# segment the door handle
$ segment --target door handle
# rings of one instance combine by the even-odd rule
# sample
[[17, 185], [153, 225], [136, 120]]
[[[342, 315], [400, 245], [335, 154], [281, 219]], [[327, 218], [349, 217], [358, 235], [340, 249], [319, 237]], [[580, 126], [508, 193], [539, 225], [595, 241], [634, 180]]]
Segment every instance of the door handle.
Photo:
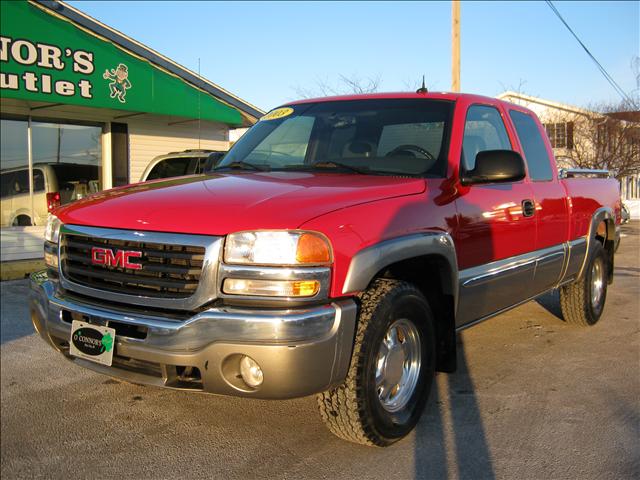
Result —
[[530, 217], [534, 215], [535, 213], [535, 205], [533, 201], [528, 199], [526, 199], [522, 201], [522, 208], [523, 216], [526, 217]]

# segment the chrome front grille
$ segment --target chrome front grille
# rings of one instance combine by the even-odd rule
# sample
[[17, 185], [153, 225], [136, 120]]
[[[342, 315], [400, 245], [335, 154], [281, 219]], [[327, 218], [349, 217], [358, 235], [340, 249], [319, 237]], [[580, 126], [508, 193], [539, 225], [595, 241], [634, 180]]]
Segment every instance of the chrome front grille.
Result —
[[[63, 225], [60, 237], [60, 269], [62, 286], [67, 289], [102, 299], [151, 307], [184, 310], [193, 310], [216, 298], [216, 274], [221, 242], [221, 238], [198, 235], [173, 234]], [[111, 255], [111, 261], [99, 264], [92, 254], [94, 250]], [[136, 252], [130, 263], [125, 263], [121, 256], [125, 252]]]
[[[194, 294], [200, 281], [205, 251], [205, 247], [178, 245], [167, 245], [144, 242], [108, 239], [69, 234], [62, 234], [61, 239], [61, 263], [64, 276], [74, 282], [94, 288], [120, 293], [169, 298], [185, 298]], [[137, 251], [143, 254], [135, 263], [141, 265], [141, 270], [133, 269], [122, 266], [110, 266], [92, 263], [92, 252], [94, 248], [107, 249], [113, 252], [124, 251]]]

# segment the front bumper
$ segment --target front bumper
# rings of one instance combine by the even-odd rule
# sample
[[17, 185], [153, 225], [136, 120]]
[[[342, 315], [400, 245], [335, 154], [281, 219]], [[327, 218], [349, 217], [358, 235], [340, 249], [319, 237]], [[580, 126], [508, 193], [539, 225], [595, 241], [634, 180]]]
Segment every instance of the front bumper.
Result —
[[[211, 393], [260, 398], [288, 398], [304, 396], [326, 390], [341, 383], [347, 375], [352, 350], [357, 311], [356, 303], [350, 299], [337, 301], [327, 305], [285, 310], [222, 307], [209, 309], [186, 319], [181, 319], [131, 312], [104, 305], [98, 305], [58, 291], [55, 283], [47, 279], [44, 271], [31, 276], [30, 309], [33, 325], [44, 340], [74, 363], [101, 373], [136, 383]], [[116, 328], [116, 336], [113, 365], [109, 367], [70, 356], [68, 344], [73, 319]], [[239, 362], [242, 355], [248, 355], [260, 365], [264, 374], [263, 384], [256, 388], [249, 388], [240, 377]]]

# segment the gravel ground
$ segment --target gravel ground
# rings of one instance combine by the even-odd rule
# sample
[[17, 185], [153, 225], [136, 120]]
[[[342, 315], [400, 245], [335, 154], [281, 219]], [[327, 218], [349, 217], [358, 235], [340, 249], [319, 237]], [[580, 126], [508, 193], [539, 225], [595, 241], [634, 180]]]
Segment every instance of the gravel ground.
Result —
[[602, 479], [640, 478], [640, 221], [626, 227], [616, 262], [615, 282], [610, 288], [603, 320], [588, 330], [566, 326], [558, 317], [558, 295], [550, 294], [461, 333], [458, 373], [438, 376], [431, 401], [415, 432], [387, 450], [357, 446], [334, 438], [321, 423], [313, 397], [284, 401], [261, 401], [184, 393], [127, 384], [78, 368], [53, 352], [33, 332], [28, 316], [26, 281], [2, 282], [1, 356], [1, 478], [222, 478], [226, 480], [253, 478], [441, 478]]

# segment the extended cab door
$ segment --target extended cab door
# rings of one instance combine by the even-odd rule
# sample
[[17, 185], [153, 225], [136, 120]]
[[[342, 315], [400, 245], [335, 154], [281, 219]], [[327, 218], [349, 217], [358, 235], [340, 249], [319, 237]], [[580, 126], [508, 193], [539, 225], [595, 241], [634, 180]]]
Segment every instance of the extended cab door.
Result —
[[537, 259], [534, 281], [531, 287], [531, 295], [543, 292], [555, 286], [560, 279], [565, 255], [565, 243], [568, 238], [568, 205], [564, 186], [557, 180], [557, 170], [553, 161], [553, 154], [541, 124], [531, 113], [510, 107], [509, 114], [518, 137], [523, 157], [526, 162], [535, 204], [535, 218], [537, 223], [535, 247]]
[[[458, 220], [454, 236], [458, 260], [460, 286], [456, 325], [460, 326], [499, 311], [526, 299], [529, 295], [528, 290], [534, 275], [535, 261], [531, 262], [530, 253], [535, 249], [536, 229], [536, 218], [528, 208], [525, 213], [523, 207], [534, 201], [530, 183], [526, 179], [518, 182], [461, 186], [456, 203]], [[505, 126], [504, 111], [496, 104], [472, 104], [467, 109], [465, 118], [460, 163], [460, 171], [474, 169], [476, 153], [487, 150], [518, 150], [517, 141]]]

